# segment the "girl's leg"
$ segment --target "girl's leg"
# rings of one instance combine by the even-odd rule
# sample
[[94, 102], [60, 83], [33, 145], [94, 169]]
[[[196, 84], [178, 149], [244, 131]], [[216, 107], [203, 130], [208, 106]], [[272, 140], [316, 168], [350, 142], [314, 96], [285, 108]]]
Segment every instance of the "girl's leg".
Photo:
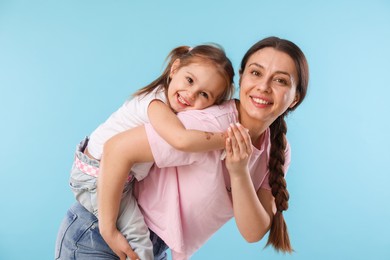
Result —
[[118, 229], [125, 237], [128, 241], [130, 245], [140, 258], [141, 259], [153, 259], [153, 245], [150, 239], [149, 229], [144, 221], [144, 218], [132, 193], [133, 182], [127, 184], [124, 192], [122, 198], [120, 208], [119, 216], [117, 221], [117, 225]]

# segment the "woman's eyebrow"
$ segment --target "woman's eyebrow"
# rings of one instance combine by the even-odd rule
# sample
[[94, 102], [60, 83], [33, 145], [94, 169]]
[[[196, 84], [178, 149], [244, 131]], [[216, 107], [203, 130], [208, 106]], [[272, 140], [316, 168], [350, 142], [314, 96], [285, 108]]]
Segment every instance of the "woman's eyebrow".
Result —
[[258, 68], [263, 68], [263, 69], [265, 68], [261, 65], [255, 62], [250, 64], [249, 63], [248, 67], [253, 66], [260, 67]]
[[[279, 70], [274, 73], [279, 74], [283, 74], [291, 78], [293, 76], [289, 75], [291, 74], [285, 71], [281, 71]], [[255, 62], [250, 64], [249, 63], [248, 67], [253, 66], [255, 66], [259, 68], [264, 69], [264, 66], [261, 65]]]

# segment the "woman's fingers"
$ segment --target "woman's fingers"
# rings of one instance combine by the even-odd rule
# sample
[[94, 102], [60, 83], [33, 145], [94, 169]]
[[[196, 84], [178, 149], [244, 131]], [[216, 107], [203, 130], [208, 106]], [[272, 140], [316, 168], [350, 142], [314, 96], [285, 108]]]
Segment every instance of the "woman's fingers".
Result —
[[229, 127], [228, 131], [228, 135], [230, 143], [231, 149], [233, 153], [237, 153], [238, 151], [238, 145], [235, 133], [233, 132], [235, 132], [234, 127], [234, 125], [231, 125], [231, 127]]
[[233, 153], [238, 154], [243, 154], [247, 155], [251, 154], [252, 150], [252, 146], [248, 130], [238, 123], [234, 124], [231, 124], [231, 125], [228, 130], [228, 136], [230, 140], [231, 138], [231, 144]]

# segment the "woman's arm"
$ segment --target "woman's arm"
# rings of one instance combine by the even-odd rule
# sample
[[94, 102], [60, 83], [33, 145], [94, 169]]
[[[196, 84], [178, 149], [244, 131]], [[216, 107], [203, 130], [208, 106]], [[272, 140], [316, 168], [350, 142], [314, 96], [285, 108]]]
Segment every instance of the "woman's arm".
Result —
[[249, 134], [241, 125], [229, 127], [228, 134], [228, 138], [226, 142], [226, 149], [227, 153], [226, 162], [226, 166], [230, 175], [234, 214], [237, 226], [243, 237], [249, 242], [256, 242], [262, 239], [265, 234], [267, 233], [271, 226], [273, 213], [276, 209], [273, 197], [270, 191], [263, 189], [255, 190], [251, 179], [248, 167], [248, 161], [252, 152], [252, 147]]
[[225, 146], [225, 140], [226, 138], [225, 133], [220, 133], [204, 132], [196, 130], [187, 130], [170, 108], [166, 104], [159, 100], [153, 100], [148, 107], [148, 116], [152, 125], [158, 134], [173, 147], [178, 150], [186, 152], [204, 152], [219, 149], [223, 149]]
[[116, 224], [118, 216], [121, 197], [125, 182], [126, 183], [130, 170], [135, 162], [148, 162], [153, 161], [153, 158], [144, 127], [140, 127], [134, 128], [121, 133], [113, 137], [105, 143], [100, 166], [100, 171], [98, 179], [98, 196], [99, 226], [100, 232], [104, 239], [110, 247], [121, 259], [125, 259], [126, 254], [131, 259], [138, 259], [131, 254], [134, 253], [126, 240], [123, 236], [117, 229]]

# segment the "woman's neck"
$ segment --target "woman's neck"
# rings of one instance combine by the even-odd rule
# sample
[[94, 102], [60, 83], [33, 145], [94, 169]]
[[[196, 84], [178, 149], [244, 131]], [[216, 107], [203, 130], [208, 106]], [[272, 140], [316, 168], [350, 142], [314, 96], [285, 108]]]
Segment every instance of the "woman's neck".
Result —
[[266, 124], [262, 121], [251, 118], [247, 113], [243, 110], [239, 100], [236, 100], [236, 106], [238, 113], [238, 119], [241, 125], [242, 125], [249, 130], [249, 134], [251, 138], [252, 144], [256, 147], [258, 143], [259, 145], [259, 140], [262, 135], [269, 126], [270, 125]]

